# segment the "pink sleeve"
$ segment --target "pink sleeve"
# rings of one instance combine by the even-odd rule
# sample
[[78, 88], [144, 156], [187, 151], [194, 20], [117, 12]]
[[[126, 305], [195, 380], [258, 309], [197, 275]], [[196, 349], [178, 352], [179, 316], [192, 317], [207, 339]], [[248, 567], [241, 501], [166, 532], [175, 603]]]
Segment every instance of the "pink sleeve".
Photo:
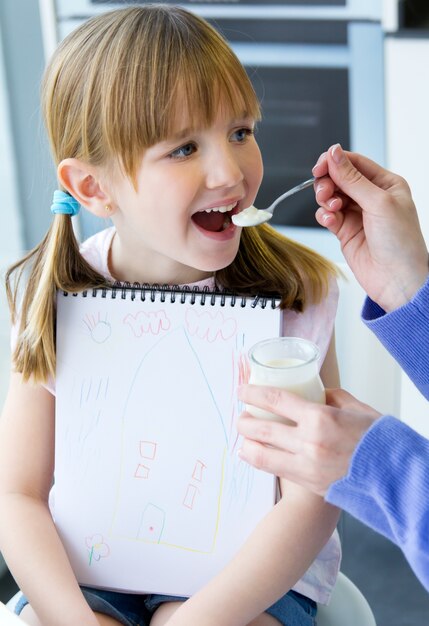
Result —
[[329, 291], [326, 297], [320, 303], [309, 305], [303, 313], [297, 313], [286, 309], [283, 314], [283, 321], [282, 336], [288, 336], [301, 337], [313, 341], [319, 348], [321, 354], [320, 365], [322, 365], [326, 355], [333, 332], [338, 302], [339, 292], [337, 282], [335, 278], [331, 278], [329, 286]]

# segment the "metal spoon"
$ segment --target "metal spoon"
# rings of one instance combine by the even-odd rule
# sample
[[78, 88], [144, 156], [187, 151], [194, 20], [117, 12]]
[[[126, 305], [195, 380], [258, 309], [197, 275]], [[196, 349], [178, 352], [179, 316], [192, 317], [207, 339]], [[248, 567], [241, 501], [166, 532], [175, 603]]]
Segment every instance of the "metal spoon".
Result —
[[231, 217], [232, 221], [235, 225], [243, 227], [248, 227], [261, 224], [271, 219], [275, 208], [279, 203], [288, 197], [293, 195], [313, 185], [316, 179], [314, 177], [303, 182], [287, 191], [279, 197], [265, 210], [259, 210], [252, 205], [239, 213]]

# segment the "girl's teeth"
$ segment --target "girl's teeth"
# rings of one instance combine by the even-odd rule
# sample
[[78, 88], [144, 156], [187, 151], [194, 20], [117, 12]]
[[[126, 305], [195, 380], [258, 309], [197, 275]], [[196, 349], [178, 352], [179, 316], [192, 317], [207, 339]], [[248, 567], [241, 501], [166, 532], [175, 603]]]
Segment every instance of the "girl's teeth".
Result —
[[215, 211], [219, 212], [224, 213], [231, 211], [234, 208], [235, 204], [233, 204], [229, 205], [220, 207], [215, 207], [210, 209], [206, 209], [205, 212], [210, 213], [211, 211]]

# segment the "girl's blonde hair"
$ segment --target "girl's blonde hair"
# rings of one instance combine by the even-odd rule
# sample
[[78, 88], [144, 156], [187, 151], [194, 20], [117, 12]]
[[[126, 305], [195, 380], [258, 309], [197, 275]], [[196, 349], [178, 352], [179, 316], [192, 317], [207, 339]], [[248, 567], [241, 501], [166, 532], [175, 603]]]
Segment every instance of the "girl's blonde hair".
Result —
[[[46, 70], [42, 84], [42, 108], [54, 159], [57, 166], [64, 158], [77, 158], [89, 164], [103, 166], [118, 165], [136, 186], [136, 173], [145, 149], [169, 137], [173, 131], [177, 114], [183, 110], [195, 128], [208, 126], [213, 122], [221, 103], [237, 117], [249, 116], [259, 120], [259, 104], [251, 83], [242, 65], [220, 34], [204, 20], [181, 8], [163, 5], [147, 5], [117, 10], [94, 17], [75, 30], [60, 44]], [[7, 271], [6, 286], [13, 323], [19, 319], [18, 339], [13, 356], [14, 366], [26, 380], [44, 381], [55, 374], [55, 290], [79, 291], [89, 287], [106, 286], [106, 279], [93, 269], [80, 254], [69, 215], [56, 215], [44, 241]], [[333, 266], [323, 258], [280, 235], [266, 224], [253, 229], [243, 229], [239, 251], [234, 263], [216, 273], [216, 284], [243, 294], [281, 294], [282, 307], [302, 311], [308, 299], [319, 300], [326, 292]], [[21, 302], [18, 289], [20, 281], [27, 269], [26, 286]]]

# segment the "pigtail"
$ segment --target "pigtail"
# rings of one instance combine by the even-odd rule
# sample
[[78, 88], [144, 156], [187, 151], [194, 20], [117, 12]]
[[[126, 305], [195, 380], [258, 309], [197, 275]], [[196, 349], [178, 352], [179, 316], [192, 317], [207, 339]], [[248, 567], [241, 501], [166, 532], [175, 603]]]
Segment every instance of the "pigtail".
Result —
[[[57, 289], [68, 291], [78, 291], [90, 287], [105, 285], [107, 281], [91, 267], [79, 253], [79, 246], [73, 231], [71, 217], [64, 215], [56, 215], [50, 228], [42, 242], [22, 259], [8, 269], [6, 276], [6, 290], [11, 313], [12, 323], [16, 326], [17, 338], [12, 357], [14, 368], [23, 375], [24, 380], [32, 379], [36, 382], [46, 382], [49, 377], [54, 377], [56, 364], [55, 353], [55, 302]], [[23, 278], [27, 284], [21, 299], [20, 287]]]

